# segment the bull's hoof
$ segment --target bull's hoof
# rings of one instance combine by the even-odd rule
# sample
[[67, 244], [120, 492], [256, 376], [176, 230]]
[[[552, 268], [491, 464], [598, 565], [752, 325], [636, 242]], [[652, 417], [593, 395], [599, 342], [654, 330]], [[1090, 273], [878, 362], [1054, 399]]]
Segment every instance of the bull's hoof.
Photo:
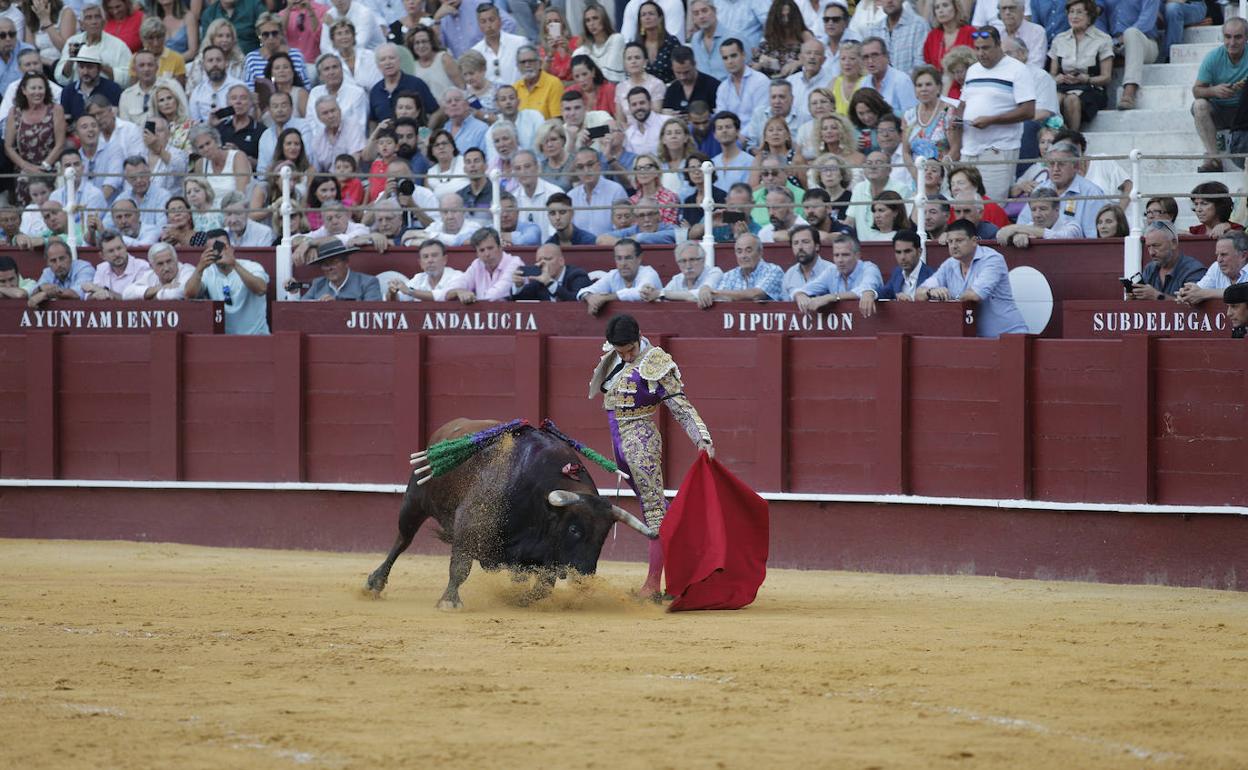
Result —
[[453, 600], [444, 598], [439, 601], [436, 606], [437, 609], [445, 611], [455, 611], [463, 608], [463, 602], [457, 599]]
[[374, 598], [379, 598], [387, 583], [387, 579], [371, 576], [367, 579], [364, 591]]

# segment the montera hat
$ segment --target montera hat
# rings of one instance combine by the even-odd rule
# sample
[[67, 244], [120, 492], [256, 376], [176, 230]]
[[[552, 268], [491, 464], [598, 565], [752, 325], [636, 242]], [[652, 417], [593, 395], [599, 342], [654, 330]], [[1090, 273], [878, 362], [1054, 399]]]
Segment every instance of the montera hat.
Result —
[[1223, 301], [1227, 304], [1235, 304], [1248, 303], [1248, 283], [1238, 283], [1230, 286], [1225, 289], [1223, 295]]

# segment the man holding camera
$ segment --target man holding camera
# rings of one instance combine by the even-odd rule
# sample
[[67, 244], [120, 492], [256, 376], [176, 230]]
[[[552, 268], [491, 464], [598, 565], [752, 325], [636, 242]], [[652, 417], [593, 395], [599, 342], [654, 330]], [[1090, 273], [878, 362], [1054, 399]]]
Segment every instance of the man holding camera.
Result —
[[236, 258], [225, 229], [214, 229], [206, 234], [206, 246], [197, 265], [183, 288], [188, 298], [203, 298], [224, 302], [226, 334], [254, 335], [269, 334], [266, 294], [269, 280], [268, 274], [258, 262]]
[[566, 263], [559, 245], [547, 242], [536, 250], [534, 266], [519, 266], [514, 270], [512, 300], [562, 301], [576, 301], [578, 292], [590, 285], [591, 280], [585, 270]]

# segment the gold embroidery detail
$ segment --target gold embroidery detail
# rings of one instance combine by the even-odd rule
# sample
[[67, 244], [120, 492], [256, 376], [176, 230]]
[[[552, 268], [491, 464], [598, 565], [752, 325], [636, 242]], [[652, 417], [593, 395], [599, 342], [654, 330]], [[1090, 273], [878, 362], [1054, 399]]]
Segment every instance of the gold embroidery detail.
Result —
[[649, 382], [657, 382], [670, 372], [674, 372], [676, 377], [680, 377], [678, 368], [670, 355], [660, 347], [652, 347], [642, 358], [639, 365], [641, 376]]

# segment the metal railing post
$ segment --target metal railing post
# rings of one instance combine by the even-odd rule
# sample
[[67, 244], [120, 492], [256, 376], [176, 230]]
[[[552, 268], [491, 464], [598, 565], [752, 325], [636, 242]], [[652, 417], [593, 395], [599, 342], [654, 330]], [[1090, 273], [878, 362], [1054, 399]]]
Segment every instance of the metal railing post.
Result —
[[709, 269], [715, 266], [715, 243], [713, 231], [713, 208], [714, 204], [713, 195], [713, 164], [709, 161], [704, 161], [701, 166], [704, 178], [703, 197], [701, 203], [703, 214], [703, 223], [704, 229], [702, 241], [705, 263], [705, 268]]
[[1124, 268], [1124, 277], [1132, 277], [1141, 271], [1142, 257], [1142, 220], [1140, 203], [1142, 180], [1141, 174], [1142, 168], [1140, 149], [1132, 149], [1130, 153], [1132, 186], [1127, 214], [1130, 231], [1124, 242], [1123, 264]]
[[916, 171], [916, 189], [914, 197], [914, 216], [916, 228], [920, 239], [920, 261], [926, 263], [926, 253], [927, 235], [925, 223], [925, 207], [927, 200], [924, 177], [926, 164], [928, 160], [924, 155], [915, 159]]
[[287, 292], [286, 286], [292, 275], [292, 258], [293, 254], [292, 243], [291, 217], [293, 209], [291, 198], [291, 180], [292, 174], [290, 166], [286, 165], [281, 168], [282, 200], [280, 209], [282, 217], [282, 235], [281, 240], [275, 251], [275, 262], [277, 286], [276, 296], [279, 301], [288, 301], [296, 298]]
[[500, 169], [494, 169], [489, 172], [489, 176], [492, 192], [492, 199], [490, 211], [494, 229], [501, 236], [502, 232], [501, 223], [501, 203], [500, 199], [501, 191], [501, 173]]
[[66, 197], [66, 204], [65, 208], [68, 215], [67, 222], [67, 233], [72, 260], [78, 258], [77, 248], [78, 244], [78, 237], [76, 219], [77, 212], [76, 189], [76, 171], [73, 167], [65, 169]]

